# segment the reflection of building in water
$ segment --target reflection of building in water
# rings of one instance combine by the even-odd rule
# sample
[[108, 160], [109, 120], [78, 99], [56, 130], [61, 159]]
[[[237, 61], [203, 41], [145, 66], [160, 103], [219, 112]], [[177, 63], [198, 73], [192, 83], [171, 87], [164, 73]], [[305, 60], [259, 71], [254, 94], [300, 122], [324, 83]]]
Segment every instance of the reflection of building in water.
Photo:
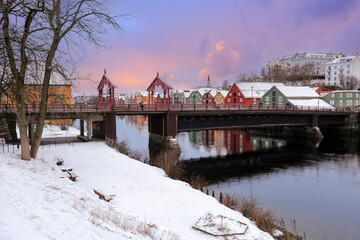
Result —
[[135, 126], [139, 130], [147, 130], [148, 127], [147, 118], [146, 116], [138, 115], [126, 115], [123, 119], [125, 118], [125, 122]]
[[225, 131], [223, 130], [217, 130], [215, 131], [214, 132], [214, 145], [218, 154], [219, 155], [223, 155], [223, 150], [226, 149], [225, 138]]
[[278, 148], [285, 146], [286, 144], [285, 140], [276, 139], [257, 137], [251, 137], [251, 141], [253, 148], [254, 151], [263, 149]]
[[214, 141], [214, 131], [216, 130], [204, 130], [206, 131], [202, 131], [202, 141], [203, 145], [208, 147], [209, 146], [213, 145]]
[[225, 143], [227, 147], [228, 151], [228, 154], [234, 154], [252, 151], [253, 150], [250, 139], [250, 133], [237, 129], [233, 129], [229, 130], [225, 130]]
[[202, 131], [192, 131], [190, 132], [189, 133], [189, 140], [191, 143], [198, 144], [202, 144]]

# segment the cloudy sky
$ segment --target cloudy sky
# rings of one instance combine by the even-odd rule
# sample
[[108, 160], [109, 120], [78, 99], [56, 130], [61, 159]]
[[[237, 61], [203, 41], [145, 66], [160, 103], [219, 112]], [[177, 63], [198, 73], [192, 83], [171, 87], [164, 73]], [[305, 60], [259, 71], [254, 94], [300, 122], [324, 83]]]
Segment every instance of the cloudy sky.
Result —
[[95, 92], [105, 68], [109, 77], [118, 87], [117, 92], [134, 92], [146, 89], [159, 71], [161, 78], [174, 88], [192, 88], [205, 84], [209, 74], [213, 85], [220, 85], [225, 79], [233, 83], [240, 73], [257, 72], [265, 62], [275, 57], [301, 52], [342, 53], [350, 55], [360, 51], [360, 0], [180, 0], [115, 0], [111, 9], [113, 14], [128, 14], [129, 16], [119, 22], [124, 29], [121, 33], [110, 30], [104, 37], [109, 48], [97, 48], [85, 46], [83, 51], [77, 55], [77, 69], [83, 76], [89, 74], [92, 81], [79, 81], [76, 85], [77, 91], [86, 93]]

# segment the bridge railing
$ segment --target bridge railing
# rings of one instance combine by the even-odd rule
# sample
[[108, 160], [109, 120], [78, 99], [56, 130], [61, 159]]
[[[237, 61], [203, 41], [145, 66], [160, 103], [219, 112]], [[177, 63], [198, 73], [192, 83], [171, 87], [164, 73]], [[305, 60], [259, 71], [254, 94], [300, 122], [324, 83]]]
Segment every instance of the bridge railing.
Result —
[[[49, 104], [47, 108], [47, 112], [52, 113], [89, 113], [113, 111], [148, 111], [196, 111], [194, 110], [203, 111], [215, 111], [226, 110], [230, 111], [235, 110], [250, 110], [273, 111], [303, 111], [336, 112], [360, 112], [358, 108], [349, 108], [351, 107], [337, 108], [333, 107], [331, 108], [315, 106], [297, 106], [279, 105], [243, 104], [238, 105], [230, 104], [223, 105], [213, 104], [170, 104], [170, 106], [161, 103], [153, 104], [125, 104], [105, 107], [99, 108], [97, 104]], [[16, 108], [14, 104], [0, 104], [0, 112], [16, 112]], [[26, 112], [31, 113], [35, 113], [39, 111], [38, 105], [25, 105]]]

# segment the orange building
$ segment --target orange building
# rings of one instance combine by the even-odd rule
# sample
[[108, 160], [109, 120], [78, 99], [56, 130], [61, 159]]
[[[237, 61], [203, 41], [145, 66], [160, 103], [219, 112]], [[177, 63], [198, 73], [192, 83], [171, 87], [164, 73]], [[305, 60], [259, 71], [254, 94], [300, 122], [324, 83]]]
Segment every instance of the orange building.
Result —
[[219, 106], [224, 106], [225, 104], [225, 98], [227, 95], [228, 91], [218, 91], [215, 96], [214, 98], [214, 102]]

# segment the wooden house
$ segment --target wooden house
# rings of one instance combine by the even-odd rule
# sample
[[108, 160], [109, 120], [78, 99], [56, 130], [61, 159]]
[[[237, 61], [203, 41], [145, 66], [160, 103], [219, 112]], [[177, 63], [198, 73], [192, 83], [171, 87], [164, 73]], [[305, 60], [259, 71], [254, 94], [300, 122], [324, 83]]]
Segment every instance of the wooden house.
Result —
[[331, 105], [338, 108], [343, 108], [347, 107], [352, 108], [356, 108], [360, 107], [360, 91], [354, 90], [338, 90], [325, 94], [322, 98], [322, 99]]
[[280, 83], [257, 82], [242, 82], [240, 83], [234, 83], [232, 87], [230, 89], [225, 99], [225, 105], [228, 106], [233, 107], [237, 107], [241, 105], [246, 106], [252, 105], [255, 104], [260, 101], [260, 100], [265, 93], [273, 86], [284, 86], [284, 84]]

